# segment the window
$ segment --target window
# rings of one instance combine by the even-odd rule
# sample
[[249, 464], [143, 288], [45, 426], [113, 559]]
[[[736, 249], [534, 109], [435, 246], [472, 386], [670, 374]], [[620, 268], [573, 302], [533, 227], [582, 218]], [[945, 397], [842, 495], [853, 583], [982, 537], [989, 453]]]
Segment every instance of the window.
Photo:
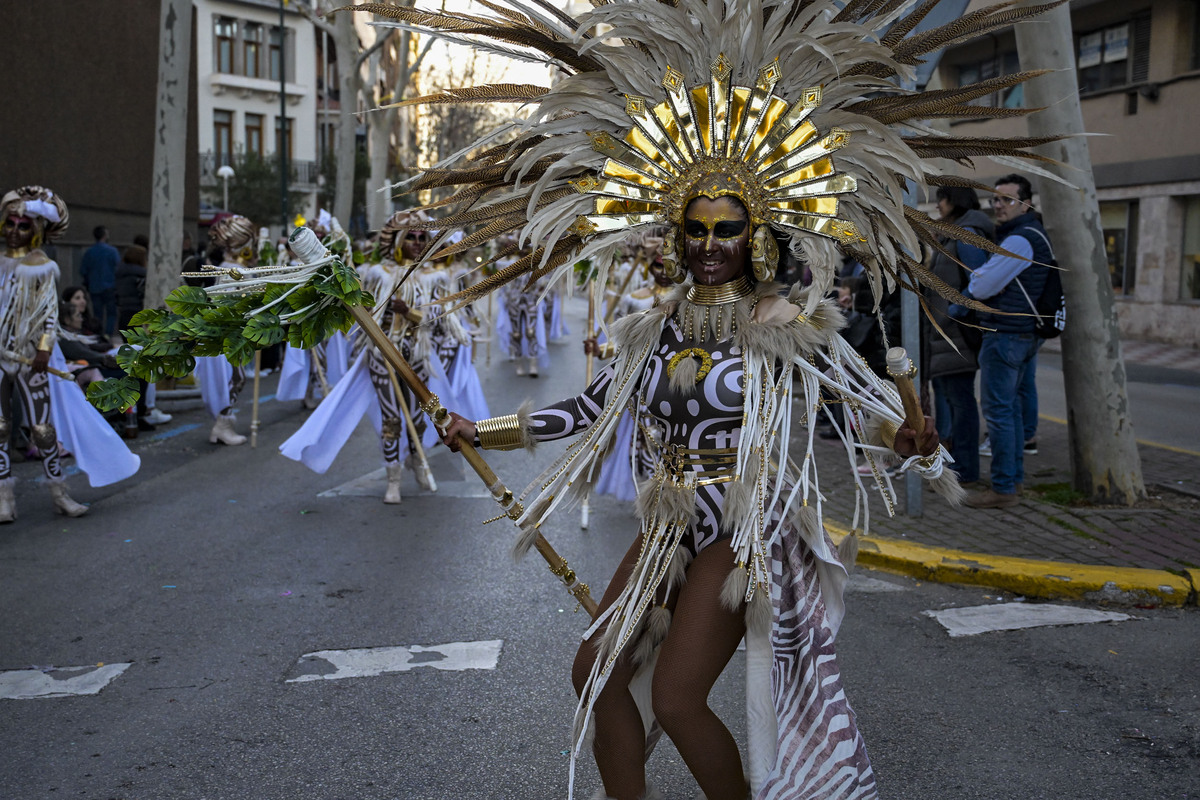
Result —
[[[1017, 51], [1011, 51], [980, 61], [959, 65], [959, 86], [963, 86], [983, 80], [1016, 73], [1020, 71], [1020, 66]], [[971, 105], [988, 107], [1019, 108], [1023, 107], [1023, 84], [997, 92], [994, 92], [972, 101]]]
[[213, 114], [214, 146], [217, 167], [231, 164], [233, 147], [232, 146], [233, 112], [225, 110], [214, 110]]
[[281, 34], [280, 28], [276, 26], [271, 29], [269, 36], [268, 58], [269, 62], [269, 78], [274, 81], [279, 81], [284, 79], [281, 72], [286, 67], [285, 50], [286, 39]]
[[234, 73], [234, 42], [237, 31], [237, 22], [233, 19], [222, 17], [216, 17], [214, 25], [215, 47], [215, 67], [217, 72], [230, 74]]
[[[1085, 94], [1128, 85], [1133, 81], [1132, 72], [1135, 67], [1140, 74], [1148, 70], [1148, 50], [1144, 53], [1133, 52], [1135, 43], [1130, 40], [1132, 36], [1148, 43], [1149, 29], [1149, 16], [1140, 16], [1132, 21], [1083, 34], [1077, 39], [1077, 59], [1080, 92]], [[1146, 79], [1144, 75], [1138, 75], [1141, 82]]]
[[244, 74], [248, 77], [256, 78], [261, 77], [261, 63], [263, 30], [261, 25], [248, 23], [243, 27], [243, 66]]
[[1200, 300], [1200, 195], [1185, 198], [1184, 226], [1182, 266], [1181, 297], [1187, 300]]
[[1132, 296], [1135, 289], [1137, 247], [1138, 216], [1139, 206], [1137, 201], [1127, 202], [1100, 202], [1100, 212], [1102, 229], [1114, 294]]
[[263, 156], [263, 116], [259, 114], [245, 113], [245, 147], [247, 154], [252, 153], [259, 156]]
[[[285, 158], [290, 162], [292, 159], [292, 130], [294, 126], [294, 119], [276, 117], [276, 156], [281, 152], [285, 153]], [[283, 126], [280, 125], [282, 120]]]

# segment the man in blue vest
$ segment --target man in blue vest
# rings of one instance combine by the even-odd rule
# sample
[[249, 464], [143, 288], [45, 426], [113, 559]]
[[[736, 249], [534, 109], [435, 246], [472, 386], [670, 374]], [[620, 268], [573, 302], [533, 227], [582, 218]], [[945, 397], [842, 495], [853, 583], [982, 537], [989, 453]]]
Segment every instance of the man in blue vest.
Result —
[[94, 312], [101, 323], [104, 334], [110, 336], [117, 330], [117, 310], [115, 290], [115, 275], [117, 267], [121, 264], [121, 257], [117, 249], [108, 243], [108, 230], [103, 226], [97, 226], [93, 232], [95, 244], [84, 253], [81, 265], [81, 276], [92, 298]]
[[980, 313], [980, 323], [985, 329], [979, 354], [981, 398], [992, 451], [991, 488], [971, 495], [965, 503], [973, 508], [1005, 508], [1017, 505], [1024, 479], [1025, 428], [1019, 388], [1026, 379], [1032, 380], [1040, 341], [1035, 332], [1034, 302], [1042, 292], [1054, 255], [1039, 214], [1032, 208], [1032, 186], [1026, 177], [1013, 173], [997, 180], [991, 201], [997, 226], [996, 239], [1000, 247], [1013, 255], [993, 255], [972, 274], [965, 294], [1002, 313]]

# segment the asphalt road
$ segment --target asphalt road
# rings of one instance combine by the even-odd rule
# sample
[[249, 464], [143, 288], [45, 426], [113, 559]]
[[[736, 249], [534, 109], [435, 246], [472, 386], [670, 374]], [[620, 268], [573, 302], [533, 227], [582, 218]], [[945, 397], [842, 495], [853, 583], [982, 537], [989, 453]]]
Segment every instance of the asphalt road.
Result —
[[[137, 440], [143, 471], [119, 486], [90, 490], [81, 475], [70, 480], [74, 495], [94, 505], [91, 515], [74, 521], [52, 516], [46, 488], [24, 481], [17, 492], [22, 516], [0, 534], [0, 670], [130, 663], [99, 695], [0, 701], [0, 800], [75, 797], [130, 800], [458, 800], [537, 800], [566, 797], [570, 718], [574, 707], [568, 668], [586, 619], [534, 554], [518, 564], [508, 556], [513, 530], [506, 521], [480, 526], [496, 507], [447, 452], [433, 457], [440, 493], [419, 495], [410, 481], [402, 506], [383, 507], [377, 445], [365, 422], [327, 474], [317, 476], [275, 452], [306, 413], [269, 401], [257, 449], [209, 446], [203, 411], [181, 413], [162, 433], [200, 423], [175, 437]], [[1195, 669], [1200, 618], [1194, 609], [1137, 610], [1130, 621], [1010, 631], [953, 638], [924, 611], [1012, 601], [979, 589], [927, 584], [861, 571], [853, 582], [839, 645], [842, 671], [885, 797], [929, 800], [1019, 798], [1200, 798], [1200, 682]], [[599, 497], [586, 532], [573, 512], [562, 515], [543, 532], [598, 594], [635, 531], [628, 508]], [[500, 356], [479, 367], [495, 414], [510, 412], [526, 395], [544, 403], [579, 390], [583, 369], [575, 341], [552, 345], [556, 365], [537, 380], [518, 378]], [[420, 667], [373, 677], [295, 681], [320, 670], [301, 657], [318, 650], [410, 646]], [[671, 800], [686, 800], [698, 791], [673, 747], [664, 741], [650, 760], [649, 775]], [[495, 669], [438, 669], [437, 645], [502, 640]], [[509, 486], [520, 489], [561, 451], [551, 444], [535, 453], [488, 454]], [[744, 742], [740, 654], [718, 684], [711, 703]], [[576, 797], [587, 799], [596, 786], [594, 768], [583, 758]], [[16, 466], [25, 480], [39, 473], [36, 464]], [[568, 319], [579, 331], [581, 304]]]

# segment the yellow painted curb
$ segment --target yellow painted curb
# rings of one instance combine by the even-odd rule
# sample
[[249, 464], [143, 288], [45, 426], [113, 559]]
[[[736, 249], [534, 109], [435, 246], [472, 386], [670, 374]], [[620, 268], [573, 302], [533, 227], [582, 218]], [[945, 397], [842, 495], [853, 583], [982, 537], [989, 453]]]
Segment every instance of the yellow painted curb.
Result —
[[[1061, 562], [994, 556], [916, 544], [899, 540], [876, 537], [860, 537], [858, 564], [928, 581], [980, 585], [1036, 598], [1105, 601], [1134, 605], [1182, 606], [1195, 601], [1200, 570], [1188, 570], [1188, 578], [1160, 570], [1070, 564]], [[826, 527], [835, 543], [850, 533], [849, 529], [826, 522]]]

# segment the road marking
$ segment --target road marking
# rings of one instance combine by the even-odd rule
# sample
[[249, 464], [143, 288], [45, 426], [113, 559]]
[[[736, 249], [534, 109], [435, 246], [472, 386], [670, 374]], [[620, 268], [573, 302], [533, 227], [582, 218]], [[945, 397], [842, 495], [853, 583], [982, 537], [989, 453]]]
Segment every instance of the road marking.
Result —
[[[430, 461], [438, 488], [437, 492], [430, 492], [418, 486], [415, 475], [411, 469], [403, 470], [401, 489], [402, 497], [435, 496], [462, 498], [490, 498], [491, 496], [482, 482], [476, 479], [464, 480], [461, 471], [449, 472], [440, 468], [439, 458], [431, 455]], [[386, 468], [380, 468], [340, 485], [318, 493], [317, 497], [355, 496], [378, 497], [383, 495], [386, 485]]]
[[176, 426], [168, 430], [156, 433], [148, 439], [151, 441], [162, 441], [184, 433], [201, 427], [200, 423], [190, 423]]
[[1134, 618], [1126, 614], [1050, 604], [1032, 604], [1019, 602], [937, 610], [928, 610], [922, 613], [934, 618], [946, 628], [950, 637], [968, 636], [993, 631], [1014, 630], [1034, 627], [1126, 621]]
[[16, 670], [0, 672], [0, 699], [24, 699], [47, 698], [97, 694], [113, 680], [130, 667], [132, 663], [116, 663], [96, 666], [64, 667], [41, 669]]
[[294, 677], [286, 679], [287, 683], [375, 676], [410, 671], [418, 667], [427, 667], [447, 671], [460, 671], [472, 669], [491, 670], [496, 668], [503, 640], [478, 641], [426, 646], [419, 645], [320, 651], [304, 654], [293, 669]]

